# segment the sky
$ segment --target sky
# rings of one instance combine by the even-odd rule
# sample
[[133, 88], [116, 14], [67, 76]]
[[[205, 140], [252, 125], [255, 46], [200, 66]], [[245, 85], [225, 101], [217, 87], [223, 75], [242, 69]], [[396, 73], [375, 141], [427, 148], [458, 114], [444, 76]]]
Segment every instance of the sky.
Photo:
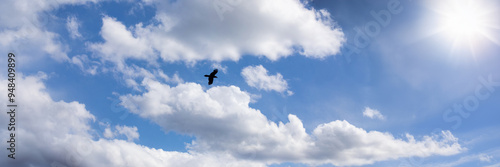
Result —
[[[15, 167], [182, 166], [268, 166], [272, 167], [331, 166], [396, 166], [400, 167], [455, 166], [500, 167], [500, 122], [500, 73], [500, 0], [377, 0], [251, 0], [46, 0], [40, 1], [18, 0], [3, 0], [0, 9], [0, 53], [4, 71], [0, 73], [2, 114], [0, 114], [1, 166]], [[9, 103], [9, 53], [15, 54], [15, 103]], [[206, 76], [215, 69], [219, 71], [212, 85], [208, 85]], [[16, 104], [15, 116], [8, 113], [10, 104]], [[8, 129], [13, 117], [16, 131]]]

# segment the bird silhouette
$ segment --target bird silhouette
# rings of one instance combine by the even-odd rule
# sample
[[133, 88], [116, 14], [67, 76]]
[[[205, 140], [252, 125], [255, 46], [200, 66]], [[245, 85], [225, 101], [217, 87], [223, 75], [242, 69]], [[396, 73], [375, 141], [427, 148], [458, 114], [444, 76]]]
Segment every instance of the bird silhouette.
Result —
[[211, 75], [205, 75], [203, 76], [208, 77], [208, 81], [209, 79], [208, 85], [211, 85], [213, 82], [214, 78], [216, 78], [218, 77], [214, 75], [218, 72], [218, 69], [214, 69], [212, 73], [209, 74]]

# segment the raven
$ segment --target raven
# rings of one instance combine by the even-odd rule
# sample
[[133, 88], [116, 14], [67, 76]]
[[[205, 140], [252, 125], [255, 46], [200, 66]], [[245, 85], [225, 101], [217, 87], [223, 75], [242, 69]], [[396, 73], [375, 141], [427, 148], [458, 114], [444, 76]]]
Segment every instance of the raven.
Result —
[[203, 76], [208, 77], [209, 83], [208, 81], [208, 85], [211, 85], [213, 83], [213, 79], [218, 77], [214, 75], [218, 72], [218, 69], [214, 69], [212, 73], [209, 74], [211, 75], [205, 75]]

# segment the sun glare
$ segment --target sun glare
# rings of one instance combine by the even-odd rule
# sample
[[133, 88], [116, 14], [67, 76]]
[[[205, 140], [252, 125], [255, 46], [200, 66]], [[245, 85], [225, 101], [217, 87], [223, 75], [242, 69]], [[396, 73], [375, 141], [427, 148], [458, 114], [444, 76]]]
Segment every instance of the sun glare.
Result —
[[471, 11], [463, 10], [465, 11], [455, 11], [454, 13], [450, 14], [449, 18], [446, 18], [444, 25], [446, 29], [450, 35], [457, 36], [470, 36], [480, 32], [482, 27], [478, 17], [477, 14]]
[[487, 27], [485, 23], [487, 15], [481, 10], [481, 6], [474, 1], [453, 1], [448, 3], [448, 6], [442, 11], [443, 15], [442, 21], [443, 25], [442, 29], [447, 34], [453, 38], [458, 39], [463, 39], [470, 40], [477, 37], [479, 35], [487, 33], [485, 30]]
[[499, 27], [492, 26], [496, 17], [493, 13], [490, 6], [482, 3], [485, 1], [479, 0], [450, 0], [435, 2], [440, 3], [435, 10], [439, 14], [437, 18], [439, 23], [436, 32], [445, 36], [448, 40], [452, 41], [452, 50], [459, 48], [465, 47], [469, 48], [471, 52], [480, 47], [481, 43], [485, 42], [488, 40], [494, 43], [499, 44], [498, 40], [494, 38], [491, 32]]

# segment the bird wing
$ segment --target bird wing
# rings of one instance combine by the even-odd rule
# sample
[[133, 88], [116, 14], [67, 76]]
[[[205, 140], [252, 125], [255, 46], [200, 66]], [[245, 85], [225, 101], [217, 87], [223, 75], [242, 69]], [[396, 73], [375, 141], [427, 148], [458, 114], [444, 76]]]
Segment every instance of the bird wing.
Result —
[[210, 74], [211, 76], [215, 76], [215, 75], [218, 71], [218, 69], [214, 69], [214, 71]]
[[211, 85], [213, 82], [213, 77], [210, 77], [208, 78], [209, 80], [208, 84]]

